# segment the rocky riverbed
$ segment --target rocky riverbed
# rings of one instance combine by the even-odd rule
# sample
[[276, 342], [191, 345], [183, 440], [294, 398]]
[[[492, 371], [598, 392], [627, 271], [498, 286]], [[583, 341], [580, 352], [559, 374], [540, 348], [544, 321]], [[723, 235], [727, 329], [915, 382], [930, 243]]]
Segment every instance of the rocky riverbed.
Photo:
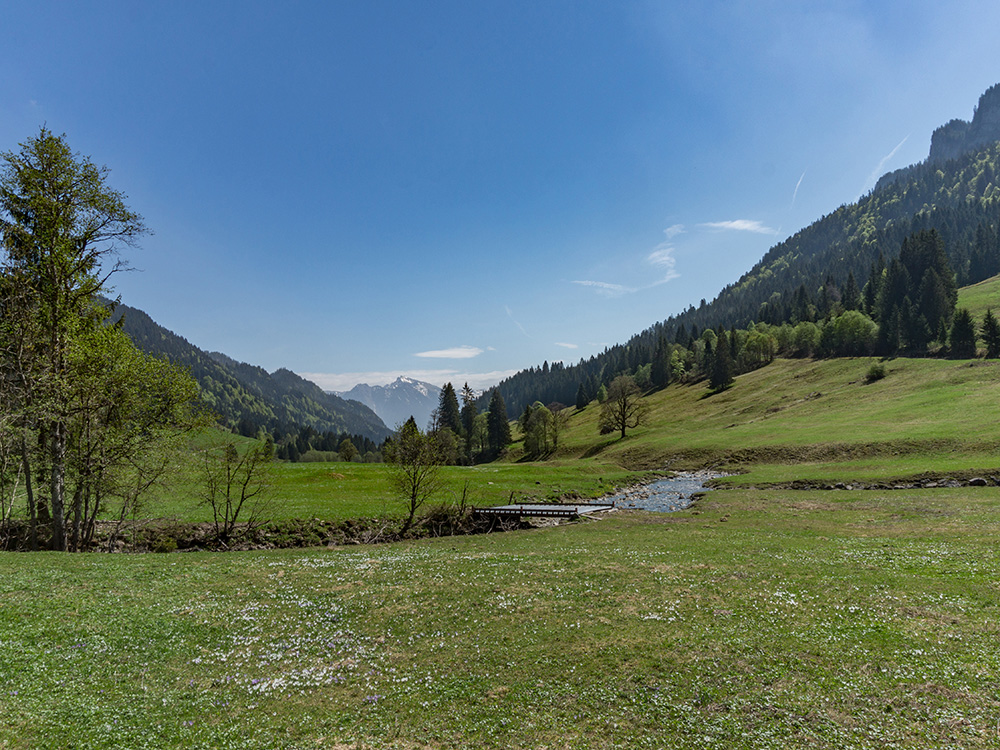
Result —
[[614, 502], [616, 507], [622, 509], [639, 509], [660, 512], [672, 512], [686, 509], [692, 504], [695, 494], [712, 489], [706, 486], [707, 482], [725, 475], [709, 471], [698, 471], [694, 472], [678, 472], [670, 477], [664, 477], [648, 484], [630, 487], [614, 495], [602, 499]]

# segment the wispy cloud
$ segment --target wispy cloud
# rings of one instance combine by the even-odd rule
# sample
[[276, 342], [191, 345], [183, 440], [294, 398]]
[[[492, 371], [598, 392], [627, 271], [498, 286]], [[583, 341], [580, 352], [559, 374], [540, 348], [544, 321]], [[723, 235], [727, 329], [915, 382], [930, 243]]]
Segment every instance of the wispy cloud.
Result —
[[612, 297], [617, 297], [629, 293], [638, 292], [638, 288], [625, 286], [620, 284], [590, 280], [573, 280], [571, 283], [592, 288], [603, 296]]
[[424, 358], [455, 359], [466, 359], [473, 358], [483, 353], [484, 350], [477, 347], [467, 346], [460, 346], [451, 348], [439, 350], [434, 350], [415, 353], [414, 356]]
[[651, 253], [647, 258], [647, 262], [659, 268], [663, 274], [662, 277], [648, 285], [648, 287], [655, 287], [680, 277], [680, 273], [676, 271], [676, 260], [673, 254], [675, 248], [668, 245], [662, 245]]
[[890, 153], [883, 157], [869, 176], [862, 191], [865, 192], [874, 186], [879, 178], [884, 174], [884, 170], [887, 164], [896, 154], [909, 138], [908, 134]]
[[572, 343], [558, 342], [554, 342], [556, 346], [557, 346], [569, 349], [575, 349], [579, 348], [577, 344]]
[[669, 245], [664, 245], [659, 247], [647, 256], [647, 262], [666, 271], [666, 281], [680, 276], [675, 270], [676, 260], [673, 255], [675, 248]]
[[794, 206], [796, 198], [804, 178], [806, 174], [805, 170], [800, 177], [795, 187], [790, 205]]
[[778, 234], [778, 230], [771, 228], [756, 220], [739, 219], [715, 222], [707, 222], [699, 224], [699, 226], [715, 230], [738, 231], [769, 235], [774, 235]]
[[655, 287], [668, 282], [680, 276], [676, 269], [675, 247], [671, 244], [670, 239], [686, 231], [682, 224], [676, 224], [663, 231], [667, 239], [646, 256], [645, 261], [659, 270], [663, 275], [654, 281], [641, 286], [630, 286], [614, 283], [590, 280], [576, 280], [572, 283], [592, 288], [600, 295], [613, 298]]
[[347, 392], [356, 385], [363, 383], [374, 386], [386, 386], [401, 376], [441, 386], [448, 382], [463, 384], [467, 381], [473, 390], [484, 390], [515, 374], [518, 370], [504, 370], [485, 372], [471, 372], [454, 369], [417, 369], [405, 370], [335, 373], [298, 373], [303, 377], [327, 391]]

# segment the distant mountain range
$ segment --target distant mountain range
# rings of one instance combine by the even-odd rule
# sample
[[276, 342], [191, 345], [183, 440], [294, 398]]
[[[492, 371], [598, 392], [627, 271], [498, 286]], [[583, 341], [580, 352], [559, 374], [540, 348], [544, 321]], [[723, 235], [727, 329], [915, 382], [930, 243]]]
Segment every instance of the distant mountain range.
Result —
[[262, 428], [269, 431], [296, 432], [303, 427], [310, 427], [321, 433], [330, 432], [358, 435], [379, 443], [392, 432], [373, 410], [362, 403], [343, 399], [322, 389], [287, 369], [279, 369], [270, 374], [261, 367], [239, 362], [221, 353], [204, 351], [180, 336], [159, 325], [142, 310], [119, 304], [112, 320], [124, 319], [122, 329], [141, 350], [187, 368], [198, 383], [204, 403], [216, 414], [222, 424], [245, 435], [254, 435]]
[[330, 392], [342, 398], [357, 401], [367, 406], [375, 412], [387, 426], [394, 427], [400, 425], [413, 416], [418, 426], [422, 429], [426, 427], [430, 419], [432, 411], [438, 407], [442, 388], [428, 383], [400, 376], [392, 383], [386, 386], [375, 386], [360, 384], [345, 392]]

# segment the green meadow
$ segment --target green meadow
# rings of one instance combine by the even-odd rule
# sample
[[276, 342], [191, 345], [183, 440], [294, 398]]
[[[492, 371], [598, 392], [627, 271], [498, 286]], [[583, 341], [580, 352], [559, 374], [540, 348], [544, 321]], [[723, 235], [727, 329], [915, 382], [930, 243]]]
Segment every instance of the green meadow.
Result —
[[601, 520], [530, 531], [346, 548], [223, 554], [101, 555], [10, 554], [0, 557], [0, 748], [885, 748], [996, 747], [1000, 700], [1000, 613], [998, 609], [1000, 494], [994, 487], [885, 492], [720, 491], [708, 494], [693, 510], [671, 515], [621, 511]]
[[[440, 467], [438, 474], [440, 487], [429, 504], [460, 504], [464, 496], [467, 505], [486, 506], [503, 504], [515, 500], [553, 501], [563, 497], [596, 498], [649, 476], [649, 472], [631, 471], [614, 464], [592, 460], [556, 460], [545, 464], [501, 463], [470, 467]], [[273, 466], [272, 489], [267, 515], [272, 520], [316, 519], [340, 521], [355, 518], [391, 518], [404, 516], [404, 504], [393, 486], [390, 467], [386, 465], [342, 462], [318, 463], [280, 463]], [[159, 489], [146, 506], [156, 516], [195, 522], [211, 521], [211, 509], [197, 498], [197, 477], [180, 470], [174, 475], [183, 479]]]

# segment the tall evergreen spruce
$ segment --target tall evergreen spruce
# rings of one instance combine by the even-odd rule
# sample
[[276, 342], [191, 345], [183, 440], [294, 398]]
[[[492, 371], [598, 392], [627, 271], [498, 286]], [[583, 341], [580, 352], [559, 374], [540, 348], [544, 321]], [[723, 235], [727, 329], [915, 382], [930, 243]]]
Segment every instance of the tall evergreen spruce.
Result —
[[844, 310], [847, 311], [858, 310], [861, 306], [861, 292], [858, 287], [852, 270], [849, 274], [843, 291], [841, 303]]
[[669, 383], [670, 370], [669, 365], [670, 348], [662, 335], [657, 339], [657, 346], [653, 356], [650, 372], [650, 379], [654, 388], [665, 388]]
[[504, 400], [498, 389], [493, 389], [487, 413], [487, 426], [488, 442], [491, 454], [498, 457], [512, 441], [511, 432]]
[[462, 399], [461, 417], [463, 433], [465, 437], [465, 450], [467, 459], [471, 464], [473, 456], [473, 435], [475, 427], [475, 423], [478, 412], [476, 405], [476, 398], [474, 393], [467, 382], [463, 386], [461, 395]]
[[963, 307], [955, 312], [950, 335], [950, 353], [953, 358], [964, 359], [970, 359], [976, 357], [976, 337], [975, 328], [970, 312]]
[[717, 392], [724, 390], [733, 384], [735, 369], [726, 333], [723, 329], [719, 334], [713, 357], [709, 379], [710, 387]]
[[989, 359], [994, 359], [1000, 357], [1000, 323], [989, 308], [986, 313], [982, 322], [980, 332], [980, 336], [986, 348], [985, 357]]
[[450, 381], [443, 387], [439, 397], [438, 418], [438, 427], [450, 429], [457, 436], [463, 433], [461, 413], [456, 393]]

